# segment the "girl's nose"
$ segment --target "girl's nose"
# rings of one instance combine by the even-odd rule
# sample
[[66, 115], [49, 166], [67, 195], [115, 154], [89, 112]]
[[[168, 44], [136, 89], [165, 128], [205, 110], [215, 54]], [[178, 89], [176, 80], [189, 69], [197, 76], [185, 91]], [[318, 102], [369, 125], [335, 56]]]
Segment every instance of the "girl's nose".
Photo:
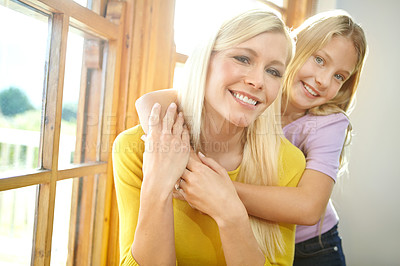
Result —
[[322, 70], [317, 73], [316, 72], [315, 80], [318, 86], [322, 89], [324, 89], [328, 87], [331, 79], [330, 78], [331, 75], [330, 75], [329, 71], [325, 70]]

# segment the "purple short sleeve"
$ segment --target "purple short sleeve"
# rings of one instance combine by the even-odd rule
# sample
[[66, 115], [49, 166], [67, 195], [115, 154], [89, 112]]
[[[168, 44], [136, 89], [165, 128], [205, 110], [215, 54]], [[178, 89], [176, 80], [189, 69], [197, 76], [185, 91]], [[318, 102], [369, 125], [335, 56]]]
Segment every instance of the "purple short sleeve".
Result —
[[319, 116], [307, 115], [295, 121], [284, 127], [284, 133], [287, 139], [300, 149], [304, 154], [306, 158], [306, 169], [310, 169], [319, 171], [329, 176], [336, 181], [336, 177], [339, 169], [339, 160], [342, 148], [344, 143], [346, 132], [349, 122], [348, 118], [341, 113], [324, 116]]

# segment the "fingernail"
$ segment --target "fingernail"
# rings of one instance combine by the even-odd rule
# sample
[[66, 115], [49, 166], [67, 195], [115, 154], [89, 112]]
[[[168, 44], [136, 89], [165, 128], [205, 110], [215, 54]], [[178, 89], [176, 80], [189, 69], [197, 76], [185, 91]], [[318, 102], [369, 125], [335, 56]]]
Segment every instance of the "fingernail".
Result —
[[169, 107], [171, 108], [175, 108], [176, 106], [175, 102], [172, 102]]
[[199, 156], [204, 158], [206, 156], [204, 154], [199, 151], [198, 154]]
[[160, 108], [161, 105], [159, 103], [155, 103], [153, 106], [153, 108]]

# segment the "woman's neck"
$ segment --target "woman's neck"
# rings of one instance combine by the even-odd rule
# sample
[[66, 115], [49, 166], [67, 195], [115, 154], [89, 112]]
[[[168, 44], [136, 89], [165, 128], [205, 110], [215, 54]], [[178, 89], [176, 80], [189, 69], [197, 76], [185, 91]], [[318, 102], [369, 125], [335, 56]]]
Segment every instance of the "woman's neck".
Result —
[[245, 131], [245, 128], [235, 126], [228, 121], [223, 119], [211, 119], [206, 117], [203, 126], [203, 136], [201, 141], [205, 155], [214, 159], [222, 166], [229, 171], [235, 170], [240, 164], [242, 160], [243, 148], [243, 135]]

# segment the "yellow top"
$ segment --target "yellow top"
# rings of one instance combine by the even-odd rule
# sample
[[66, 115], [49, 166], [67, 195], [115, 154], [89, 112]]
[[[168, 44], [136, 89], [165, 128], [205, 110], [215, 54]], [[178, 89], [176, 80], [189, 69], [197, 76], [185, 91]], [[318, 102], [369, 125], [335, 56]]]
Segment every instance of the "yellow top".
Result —
[[[138, 265], [132, 256], [130, 250], [133, 241], [138, 218], [140, 195], [142, 180], [142, 167], [144, 148], [144, 142], [140, 139], [144, 132], [140, 126], [136, 126], [121, 133], [114, 142], [113, 151], [113, 159], [114, 175], [120, 222], [120, 257], [121, 265]], [[186, 201], [174, 199], [173, 204], [174, 211], [175, 245], [177, 265], [226, 265], [221, 243], [217, 223], [209, 216], [203, 214], [189, 206]], [[281, 165], [279, 186], [297, 186], [305, 167], [304, 155], [288, 141], [284, 140], [281, 146], [280, 159]], [[279, 265], [292, 265], [294, 254], [295, 226], [291, 224], [279, 223], [285, 245], [285, 254], [281, 255], [277, 252], [276, 260]], [[231, 179], [236, 180], [240, 167], [236, 170], [228, 172]], [[265, 265], [272, 265], [267, 259]]]

